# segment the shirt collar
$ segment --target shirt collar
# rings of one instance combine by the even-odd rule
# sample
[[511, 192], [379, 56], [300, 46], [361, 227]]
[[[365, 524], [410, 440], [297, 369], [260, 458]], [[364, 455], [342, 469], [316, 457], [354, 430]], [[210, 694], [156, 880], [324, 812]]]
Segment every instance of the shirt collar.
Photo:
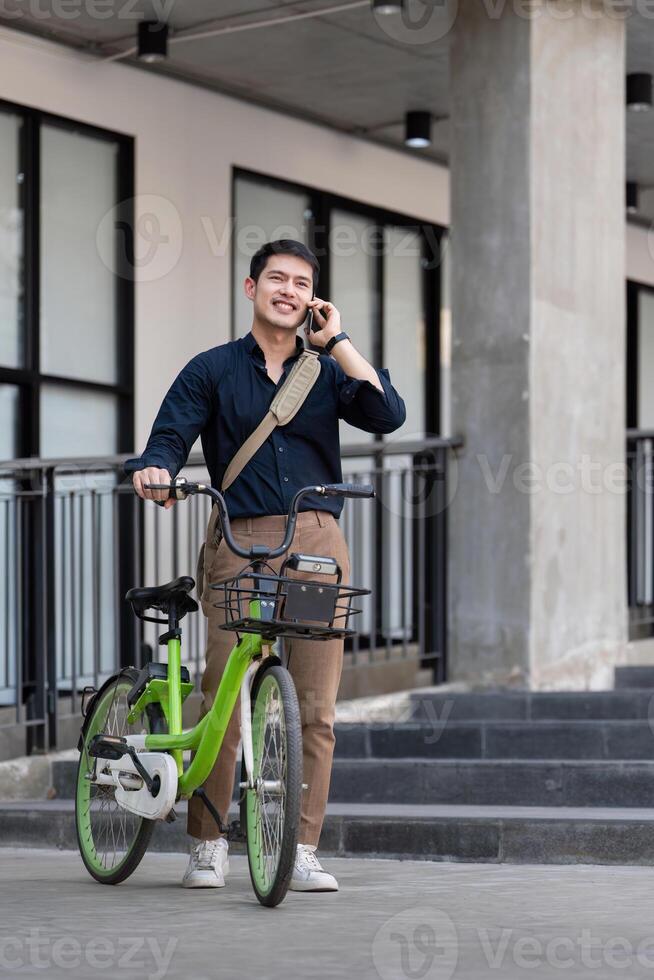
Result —
[[[255, 357], [265, 363], [263, 352], [256, 340], [251, 330], [242, 340], [249, 355]], [[285, 364], [297, 358], [302, 353], [305, 348], [304, 342], [301, 336], [296, 335], [296, 350], [294, 354], [284, 362]]]

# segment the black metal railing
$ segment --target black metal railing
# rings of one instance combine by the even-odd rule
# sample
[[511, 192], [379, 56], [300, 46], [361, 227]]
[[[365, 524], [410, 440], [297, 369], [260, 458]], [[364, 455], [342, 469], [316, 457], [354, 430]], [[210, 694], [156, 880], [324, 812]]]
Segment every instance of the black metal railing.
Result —
[[[18, 460], [0, 464], [0, 554], [4, 572], [0, 589], [0, 629], [5, 639], [4, 655], [0, 660], [0, 758], [57, 747], [79, 722], [80, 698], [85, 685], [98, 686], [119, 667], [162, 658], [156, 627], [136, 620], [123, 600], [132, 585], [160, 583], [181, 574], [196, 574], [197, 555], [204, 536], [211, 503], [199, 495], [166, 511], [140, 500], [122, 474], [123, 455], [104, 459]], [[359, 632], [346, 650], [345, 669], [411, 656], [439, 682], [446, 678], [447, 538], [448, 461], [456, 442], [430, 438], [419, 442], [369, 443], [343, 448], [344, 479], [374, 484], [378, 495], [372, 502], [346, 500], [341, 521], [351, 552], [351, 582], [373, 590], [365, 601]], [[189, 616], [184, 625], [184, 659], [198, 687], [204, 661], [206, 622], [203, 616]], [[206, 478], [202, 457], [192, 456], [183, 472], [193, 479]]]
[[627, 550], [629, 622], [631, 639], [637, 639], [654, 634], [654, 430], [643, 430], [629, 429], [627, 433], [627, 462], [628, 472], [627, 489]]

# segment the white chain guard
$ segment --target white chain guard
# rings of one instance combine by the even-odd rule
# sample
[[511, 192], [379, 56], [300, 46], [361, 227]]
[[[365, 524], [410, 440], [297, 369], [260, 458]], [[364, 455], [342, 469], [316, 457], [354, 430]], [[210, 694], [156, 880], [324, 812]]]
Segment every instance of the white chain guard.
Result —
[[143, 781], [140, 789], [126, 789], [120, 784], [119, 773], [138, 774], [132, 760], [127, 754], [120, 759], [107, 761], [115, 784], [115, 798], [117, 803], [126, 810], [146, 819], [165, 819], [175, 803], [177, 794], [178, 776], [176, 763], [170, 754], [157, 752], [138, 752], [139, 761], [152, 777], [159, 775], [160, 787], [156, 797], [153, 797]]

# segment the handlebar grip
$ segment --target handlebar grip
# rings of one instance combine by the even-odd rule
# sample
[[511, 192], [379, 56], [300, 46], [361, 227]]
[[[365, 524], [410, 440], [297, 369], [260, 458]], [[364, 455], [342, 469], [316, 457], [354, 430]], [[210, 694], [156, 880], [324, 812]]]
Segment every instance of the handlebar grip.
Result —
[[363, 497], [370, 498], [375, 496], [375, 490], [371, 484], [336, 483], [323, 486], [321, 491], [324, 495], [331, 496], [335, 496], [340, 495], [346, 497]]
[[[169, 484], [144, 484], [144, 488], [148, 489], [157, 490], [167, 489], [169, 492], [169, 498], [173, 497], [178, 500], [185, 500], [191, 491], [195, 489], [197, 485], [187, 483], [186, 479], [181, 477]], [[163, 506], [164, 501], [153, 501]]]

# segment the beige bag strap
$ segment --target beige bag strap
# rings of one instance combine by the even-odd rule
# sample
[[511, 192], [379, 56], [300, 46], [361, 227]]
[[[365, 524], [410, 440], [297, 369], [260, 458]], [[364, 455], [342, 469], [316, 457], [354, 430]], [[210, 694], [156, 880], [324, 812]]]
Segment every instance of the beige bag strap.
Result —
[[320, 374], [321, 367], [318, 355], [315, 351], [305, 349], [292, 369], [286, 381], [273, 400], [267, 414], [234, 456], [226, 468], [221, 487], [223, 492], [227, 490], [276, 427], [284, 425], [291, 421], [302, 406]]

